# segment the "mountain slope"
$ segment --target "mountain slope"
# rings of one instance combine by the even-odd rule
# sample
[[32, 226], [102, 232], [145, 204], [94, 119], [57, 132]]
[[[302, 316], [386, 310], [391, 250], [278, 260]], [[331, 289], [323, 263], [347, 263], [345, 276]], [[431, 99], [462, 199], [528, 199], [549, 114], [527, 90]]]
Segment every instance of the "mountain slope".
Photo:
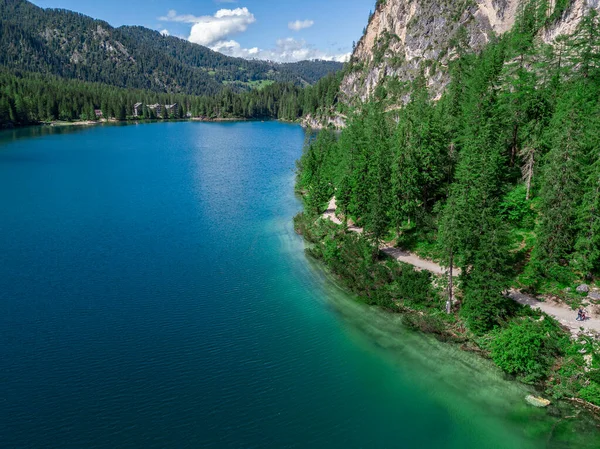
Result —
[[449, 81], [448, 65], [463, 51], [479, 51], [496, 36], [510, 31], [519, 15], [542, 17], [546, 24], [540, 32], [540, 39], [547, 43], [553, 41], [559, 34], [571, 34], [589, 8], [600, 10], [599, 0], [559, 0], [540, 2], [524, 0], [467, 0], [434, 2], [430, 0], [379, 0], [363, 36], [357, 45], [351, 59], [351, 67], [340, 87], [348, 102], [365, 101], [382, 82], [394, 84], [400, 101], [406, 101], [408, 90], [405, 83], [414, 80], [420, 73], [424, 74], [433, 97], [439, 97]]
[[239, 58], [233, 58], [175, 37], [163, 36], [158, 32], [141, 27], [127, 27], [113, 28], [107, 23], [70, 11], [54, 9], [42, 9], [24, 0], [0, 0], [0, 65], [15, 69], [52, 74], [64, 77], [111, 84], [119, 87], [149, 89], [162, 92], [197, 94], [210, 94], [221, 90], [225, 82], [237, 90], [244, 90], [254, 81], [266, 80], [292, 82], [301, 85], [312, 84], [328, 73], [342, 68], [340, 63], [325, 61], [308, 61], [291, 64], [277, 64], [265, 61], [251, 61]]

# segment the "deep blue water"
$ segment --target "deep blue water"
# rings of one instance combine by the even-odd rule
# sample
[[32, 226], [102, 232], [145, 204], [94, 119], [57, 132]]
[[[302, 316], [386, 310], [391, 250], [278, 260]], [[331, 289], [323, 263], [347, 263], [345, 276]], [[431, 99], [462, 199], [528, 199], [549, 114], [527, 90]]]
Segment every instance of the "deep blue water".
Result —
[[363, 306], [336, 288], [304, 255], [302, 240], [293, 233], [291, 218], [301, 207], [293, 192], [295, 162], [301, 154], [305, 134], [299, 126], [271, 123], [168, 123], [51, 130], [36, 128], [0, 133], [0, 360], [0, 448], [284, 448], [525, 448], [544, 447], [554, 421], [523, 403], [526, 389], [509, 382], [482, 360], [403, 329], [397, 318]]

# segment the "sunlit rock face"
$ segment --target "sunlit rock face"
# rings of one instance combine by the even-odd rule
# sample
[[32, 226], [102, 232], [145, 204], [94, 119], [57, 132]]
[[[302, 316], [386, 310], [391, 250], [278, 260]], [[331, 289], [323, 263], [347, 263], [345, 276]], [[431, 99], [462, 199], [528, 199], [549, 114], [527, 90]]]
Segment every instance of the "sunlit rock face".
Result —
[[[347, 103], [365, 102], [383, 80], [395, 79], [399, 85], [412, 80], [423, 71], [433, 98], [439, 97], [449, 81], [448, 64], [456, 55], [459, 47], [480, 51], [494, 35], [501, 35], [512, 28], [523, 4], [523, 0], [384, 0], [379, 2], [362, 38], [357, 44], [352, 57], [352, 70], [343, 80], [340, 88]], [[558, 18], [540, 32], [540, 39], [548, 43], [553, 41], [559, 35], [572, 33], [589, 8], [600, 9], [600, 0], [571, 0], [570, 4]], [[555, 0], [549, 0], [546, 14], [549, 18], [555, 10]], [[399, 101], [407, 101], [406, 96]]]

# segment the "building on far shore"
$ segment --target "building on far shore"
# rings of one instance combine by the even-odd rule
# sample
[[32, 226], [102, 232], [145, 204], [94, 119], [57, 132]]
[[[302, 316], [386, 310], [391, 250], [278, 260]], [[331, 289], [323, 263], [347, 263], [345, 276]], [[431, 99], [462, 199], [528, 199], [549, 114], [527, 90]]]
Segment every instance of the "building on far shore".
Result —
[[170, 105], [165, 105], [166, 114], [169, 116], [170, 115], [172, 115], [177, 116], [178, 114], [178, 105], [179, 104], [175, 103]]
[[95, 109], [94, 111], [96, 118], [101, 118], [103, 117], [103, 113], [101, 109]]
[[160, 117], [162, 114], [162, 107], [159, 103], [155, 104], [146, 106], [156, 114], [156, 117]]
[[143, 105], [143, 103], [139, 102], [137, 103], [135, 103], [133, 107], [133, 115], [134, 117], [138, 117], [140, 116], [142, 111], [141, 108]]

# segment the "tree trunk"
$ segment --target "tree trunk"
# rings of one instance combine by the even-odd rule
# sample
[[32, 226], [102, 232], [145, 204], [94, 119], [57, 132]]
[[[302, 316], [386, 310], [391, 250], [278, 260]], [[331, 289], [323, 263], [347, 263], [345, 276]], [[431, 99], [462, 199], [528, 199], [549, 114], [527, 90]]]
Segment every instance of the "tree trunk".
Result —
[[448, 294], [448, 298], [446, 304], [446, 313], [450, 315], [453, 301], [453, 254], [451, 250], [450, 256], [449, 279]]
[[531, 189], [532, 179], [534, 174], [535, 156], [535, 151], [532, 147], [530, 150], [524, 151], [526, 159], [526, 161], [522, 168], [523, 178], [526, 184], [526, 200], [529, 201], [531, 194]]
[[512, 146], [511, 150], [510, 167], [513, 167], [514, 165], [517, 152], [517, 148], [518, 128], [518, 124], [515, 124], [513, 128]]

